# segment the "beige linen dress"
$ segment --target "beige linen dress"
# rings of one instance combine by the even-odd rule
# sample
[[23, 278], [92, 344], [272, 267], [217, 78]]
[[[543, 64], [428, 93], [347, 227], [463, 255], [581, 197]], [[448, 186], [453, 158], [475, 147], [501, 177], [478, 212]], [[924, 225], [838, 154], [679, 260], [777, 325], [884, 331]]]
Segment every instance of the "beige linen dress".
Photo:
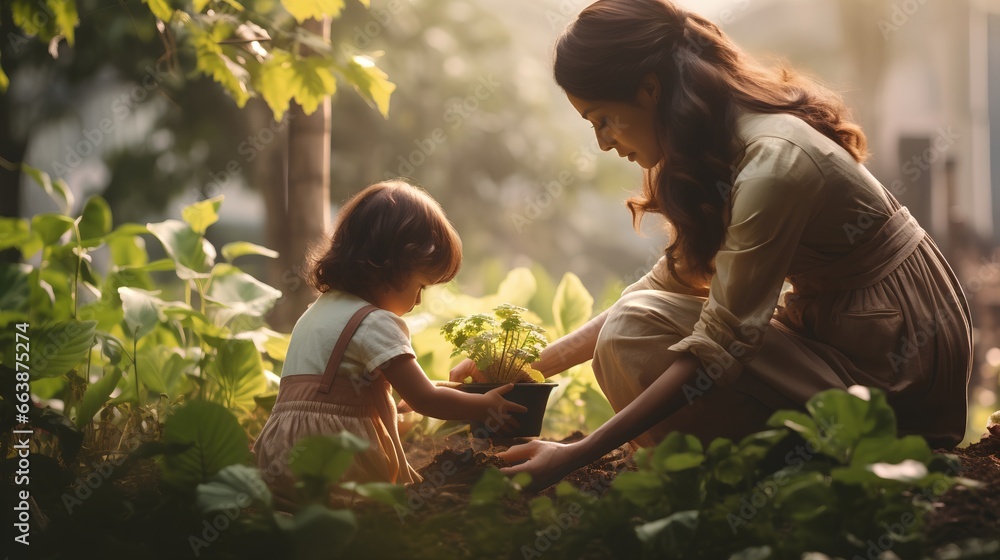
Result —
[[[369, 450], [356, 454], [343, 479], [360, 482], [377, 481], [397, 483], [419, 482], [421, 478], [407, 462], [398, 433], [396, 406], [391, 394], [391, 387], [379, 369], [396, 356], [414, 355], [405, 321], [389, 311], [377, 309], [362, 317], [353, 336], [340, 337], [356, 325], [348, 325], [353, 316], [369, 303], [353, 295], [337, 291], [330, 291], [320, 296], [298, 320], [293, 330], [283, 369], [278, 397], [269, 417], [252, 448], [258, 468], [273, 494], [276, 508], [294, 512], [295, 478], [288, 465], [290, 451], [298, 440], [306, 436], [350, 432], [369, 441]], [[330, 503], [339, 503], [335, 488], [330, 497]], [[330, 383], [327, 391], [320, 389], [322, 378]], [[338, 343], [344, 346], [338, 353]]]
[[[625, 289], [599, 335], [593, 366], [599, 383], [616, 411], [621, 410], [665, 371], [681, 352], [691, 352], [702, 362], [696, 381], [683, 388], [691, 403], [635, 440], [633, 445], [652, 446], [674, 429], [694, 434], [707, 441], [720, 436], [735, 438], [760, 429], [775, 409], [799, 407], [818, 391], [858, 384], [883, 389], [896, 412], [900, 434], [923, 434], [934, 446], [952, 446], [962, 440], [966, 426], [967, 392], [972, 360], [971, 316], [961, 285], [931, 238], [884, 187], [842, 148], [793, 115], [745, 113], [739, 117], [737, 131], [745, 150], [736, 168], [730, 200], [730, 224], [715, 260], [716, 271], [707, 292], [688, 289], [670, 275], [663, 257], [644, 278]], [[793, 289], [781, 290], [786, 279]]]

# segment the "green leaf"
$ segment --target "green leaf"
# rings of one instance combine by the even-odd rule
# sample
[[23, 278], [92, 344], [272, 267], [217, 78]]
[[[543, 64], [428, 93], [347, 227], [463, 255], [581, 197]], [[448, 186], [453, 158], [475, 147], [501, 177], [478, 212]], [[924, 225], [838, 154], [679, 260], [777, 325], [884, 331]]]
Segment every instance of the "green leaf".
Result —
[[383, 482], [356, 483], [348, 481], [341, 484], [341, 487], [354, 492], [361, 496], [374, 500], [387, 505], [392, 506], [405, 503], [406, 499], [405, 486]]
[[500, 302], [509, 303], [514, 305], [523, 306], [527, 305], [536, 291], [536, 281], [530, 269], [523, 267], [519, 267], [510, 271], [501, 282], [497, 291], [497, 298]]
[[261, 356], [251, 340], [233, 339], [217, 339], [208, 336], [205, 340], [217, 348], [214, 359], [207, 365], [206, 374], [211, 382], [205, 386], [205, 397], [230, 408], [252, 409], [255, 405], [254, 397], [266, 391], [267, 387]]
[[662, 479], [655, 473], [649, 470], [641, 470], [634, 472], [624, 472], [615, 478], [612, 488], [625, 499], [641, 507], [650, 505], [664, 497], [664, 484]]
[[268, 59], [257, 67], [252, 77], [253, 88], [259, 92], [273, 112], [275, 121], [281, 121], [296, 91], [293, 81], [295, 76], [294, 59], [291, 53], [274, 47], [269, 53]]
[[163, 302], [156, 296], [160, 291], [153, 292], [129, 287], [118, 287], [118, 293], [122, 302], [125, 320], [129, 329], [128, 335], [137, 340], [155, 329], [157, 325], [166, 320], [164, 316], [159, 309]]
[[235, 464], [246, 464], [251, 460], [246, 434], [234, 415], [228, 410], [217, 404], [201, 400], [193, 400], [186, 403], [167, 419], [164, 425], [161, 441], [166, 444], [191, 444], [190, 448], [179, 454], [165, 457], [161, 466], [162, 480], [169, 485], [181, 489], [190, 488], [207, 481], [224, 467]]
[[336, 434], [327, 434], [304, 437], [297, 442], [289, 453], [289, 466], [296, 477], [308, 483], [310, 481], [320, 488], [338, 483], [351, 464], [356, 453], [363, 452], [369, 448], [369, 442], [349, 432], [344, 431]]
[[30, 265], [18, 263], [0, 263], [0, 309], [6, 312], [17, 311], [29, 311], [30, 292], [29, 277], [32, 270]]
[[80, 402], [75, 421], [76, 426], [81, 429], [92, 421], [93, 417], [104, 407], [122, 377], [122, 372], [120, 368], [110, 365], [104, 367], [104, 375], [98, 380], [89, 385]]
[[859, 442], [852, 455], [851, 460], [851, 466], [864, 466], [876, 463], [900, 463], [905, 460], [915, 460], [925, 464], [931, 460], [932, 454], [931, 449], [924, 438], [916, 435], [911, 435], [898, 439], [886, 439], [882, 438], [864, 439]]
[[149, 7], [154, 16], [165, 22], [170, 22], [173, 16], [174, 11], [167, 0], [143, 0]]
[[290, 14], [300, 23], [310, 19], [322, 20], [325, 15], [334, 18], [339, 17], [341, 12], [345, 6], [345, 0], [281, 0], [281, 3]]
[[205, 296], [206, 300], [218, 305], [212, 307], [209, 314], [217, 326], [227, 326], [238, 332], [261, 327], [264, 316], [270, 311], [281, 296], [281, 292], [230, 265], [220, 264], [213, 271], [211, 284]]
[[384, 118], [388, 117], [391, 94], [397, 86], [388, 80], [387, 74], [380, 69], [368, 58], [355, 56], [343, 70], [344, 77], [362, 96], [371, 105], [378, 110]]
[[639, 525], [635, 529], [636, 535], [640, 541], [651, 547], [656, 543], [655, 548], [659, 550], [684, 551], [689, 549], [695, 541], [695, 534], [697, 530], [699, 519], [699, 512], [695, 510], [689, 510], [675, 513], [665, 518]]
[[95, 195], [88, 198], [84, 206], [80, 219], [79, 227], [81, 239], [85, 241], [105, 236], [112, 231], [112, 215], [110, 207], [106, 201], [101, 196]]
[[894, 439], [896, 434], [896, 423], [894, 413], [888, 404], [882, 391], [872, 388], [864, 391], [868, 399], [864, 399], [843, 390], [835, 389], [826, 390], [815, 395], [805, 404], [814, 419], [816, 428], [816, 442], [822, 452], [844, 463], [848, 462], [855, 447], [862, 438], [877, 438]]
[[147, 228], [162, 244], [167, 253], [177, 265], [177, 275], [182, 279], [207, 278], [215, 261], [216, 253], [214, 246], [191, 228], [189, 224], [176, 220], [167, 220], [163, 222], [146, 224]]
[[76, 0], [46, 0], [46, 3], [50, 9], [49, 12], [53, 14], [60, 33], [65, 36], [69, 45], [72, 46], [75, 40], [75, 28], [79, 23], [79, 18], [76, 5]]
[[183, 220], [188, 223], [193, 231], [201, 235], [206, 232], [207, 228], [218, 221], [218, 211], [225, 195], [218, 195], [218, 196], [202, 201], [194, 203], [183, 208], [182, 213]]
[[469, 503], [470, 506], [489, 506], [497, 504], [502, 498], [517, 495], [518, 488], [512, 480], [502, 473], [495, 466], [490, 466], [483, 473], [479, 481], [474, 485], [470, 494]]
[[34, 234], [38, 235], [44, 245], [55, 245], [65, 233], [71, 229], [74, 224], [74, 220], [65, 215], [55, 214], [40, 214], [33, 216], [31, 223], [31, 229]]
[[259, 245], [247, 242], [240, 241], [238, 242], [232, 242], [227, 244], [222, 247], [221, 252], [223, 256], [227, 261], [231, 262], [238, 257], [248, 255], [258, 255], [273, 259], [279, 256], [278, 252]]
[[295, 543], [295, 558], [301, 560], [322, 560], [338, 557], [338, 553], [349, 545], [357, 532], [357, 522], [353, 512], [346, 510], [332, 510], [320, 504], [311, 504], [301, 509], [292, 519], [275, 513], [275, 521], [283, 530], [289, 541]]
[[674, 472], [688, 469], [696, 467], [700, 465], [704, 462], [705, 457], [698, 453], [680, 453], [668, 456], [663, 464], [663, 469], [667, 472]]
[[196, 50], [196, 69], [201, 72], [211, 77], [223, 87], [234, 99], [238, 107], [243, 108], [250, 97], [246, 84], [249, 80], [249, 74], [245, 68], [235, 62], [222, 52], [222, 48], [215, 41], [211, 34], [202, 29], [195, 24], [190, 24], [187, 29], [192, 30], [191, 38]]
[[200, 484], [196, 487], [196, 505], [201, 513], [208, 514], [215, 512], [232, 513], [243, 509], [253, 504], [262, 504], [267, 507], [271, 507], [272, 495], [260, 472], [256, 467], [240, 464], [233, 464], [227, 466], [211, 477], [207, 482]]
[[68, 214], [73, 205], [75, 200], [73, 195], [67, 184], [61, 179], [52, 181], [49, 175], [45, 172], [23, 163], [21, 165], [21, 171], [33, 179], [35, 183], [42, 187], [45, 192], [58, 204], [63, 214]]
[[79, 364], [84, 359], [94, 343], [94, 335], [97, 321], [84, 321], [70, 320], [53, 323], [36, 329], [31, 334], [30, 356], [31, 360], [31, 373], [38, 378], [56, 377], [61, 376]]
[[[22, 218], [0, 218], [0, 249], [5, 249], [13, 247], [20, 248], [31, 241], [32, 237], [30, 222], [26, 219]], [[31, 255], [25, 255], [26, 257]]]
[[312, 57], [294, 59], [292, 66], [293, 73], [291, 84], [295, 91], [295, 99], [299, 104], [306, 115], [312, 114], [324, 99], [335, 94], [336, 90], [336, 81], [332, 71], [334, 60], [323, 57], [314, 56]]
[[552, 305], [557, 333], [562, 336], [576, 330], [589, 320], [593, 312], [594, 299], [584, 286], [579, 278], [574, 273], [566, 273], [557, 287]]

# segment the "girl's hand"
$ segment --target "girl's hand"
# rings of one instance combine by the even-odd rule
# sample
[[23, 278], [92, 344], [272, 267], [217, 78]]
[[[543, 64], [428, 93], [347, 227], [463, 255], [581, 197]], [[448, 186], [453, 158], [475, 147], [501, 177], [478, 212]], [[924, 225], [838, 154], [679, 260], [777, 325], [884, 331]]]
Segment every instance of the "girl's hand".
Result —
[[501, 472], [508, 476], [512, 476], [522, 472], [530, 473], [532, 479], [526, 490], [530, 492], [539, 492], [559, 481], [575, 469], [572, 463], [573, 445], [541, 440], [534, 440], [524, 444], [512, 446], [507, 450], [499, 453], [495, 456], [515, 465], [514, 466], [502, 468]]
[[465, 378], [471, 376], [474, 382], [486, 383], [487, 380], [482, 372], [476, 367], [475, 362], [470, 359], [465, 359], [450, 371], [450, 381], [460, 383], [464, 382]]
[[527, 408], [524, 406], [505, 399], [501, 396], [513, 389], [514, 385], [512, 382], [507, 384], [493, 389], [485, 393], [486, 410], [484, 419], [499, 416], [499, 418], [504, 418], [511, 412], [526, 412]]

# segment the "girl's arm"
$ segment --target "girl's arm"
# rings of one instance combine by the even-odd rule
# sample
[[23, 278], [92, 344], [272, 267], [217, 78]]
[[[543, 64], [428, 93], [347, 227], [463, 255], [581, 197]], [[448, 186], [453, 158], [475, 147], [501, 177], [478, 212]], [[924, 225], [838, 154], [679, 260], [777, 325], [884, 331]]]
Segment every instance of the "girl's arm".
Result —
[[501, 470], [508, 475], [526, 471], [532, 475], [531, 490], [538, 491], [547, 487], [579, 468], [596, 460], [613, 449], [636, 437], [688, 404], [682, 390], [685, 384], [694, 382], [700, 362], [692, 353], [682, 353], [673, 364], [633, 401], [602, 426], [580, 441], [570, 444], [562, 444], [537, 440], [521, 445], [514, 446], [496, 456], [513, 463], [524, 462]]
[[514, 387], [512, 383], [492, 390], [485, 394], [472, 394], [446, 387], [438, 387], [430, 381], [412, 355], [402, 355], [391, 361], [381, 370], [386, 379], [413, 410], [421, 414], [444, 420], [485, 420], [491, 416], [502, 418], [509, 412], [526, 412], [526, 407], [506, 400], [501, 396]]
[[[531, 364], [533, 368], [538, 370], [547, 378], [559, 373], [593, 358], [598, 336], [608, 316], [607, 310], [593, 318], [577, 330], [562, 337], [545, 348], [541, 353], [538, 360]], [[450, 371], [450, 380], [456, 382], [462, 382], [467, 376], [472, 376], [475, 381], [486, 382], [472, 360], [465, 359]]]

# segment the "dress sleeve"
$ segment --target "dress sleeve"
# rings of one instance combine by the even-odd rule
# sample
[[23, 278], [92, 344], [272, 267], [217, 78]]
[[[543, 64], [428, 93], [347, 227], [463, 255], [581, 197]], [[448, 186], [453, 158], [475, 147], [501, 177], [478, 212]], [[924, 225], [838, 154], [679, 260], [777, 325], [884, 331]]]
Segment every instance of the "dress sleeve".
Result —
[[806, 226], [821, 207], [824, 178], [819, 168], [806, 152], [788, 140], [766, 136], [749, 144], [731, 193], [731, 217], [722, 246], [714, 259], [716, 271], [712, 279], [708, 296], [692, 334], [670, 347], [672, 351], [693, 353], [700, 360], [703, 370], [722, 387], [734, 381], [759, 349], [773, 313], [792, 259]]
[[391, 359], [401, 355], [409, 354], [415, 357], [415, 353], [411, 345], [407, 325], [402, 319], [389, 311], [377, 310], [367, 316], [362, 322], [349, 347], [353, 347], [354, 358], [363, 365], [366, 372], [371, 372]]

